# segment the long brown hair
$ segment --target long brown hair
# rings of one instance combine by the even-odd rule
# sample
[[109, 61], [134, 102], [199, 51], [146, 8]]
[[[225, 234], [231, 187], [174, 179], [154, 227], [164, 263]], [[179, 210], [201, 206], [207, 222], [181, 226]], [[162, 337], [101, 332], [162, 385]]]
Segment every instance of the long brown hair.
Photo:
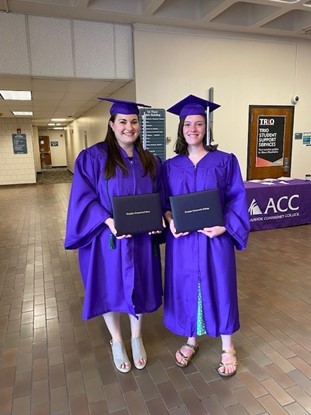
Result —
[[[127, 175], [128, 171], [123, 159], [114, 133], [110, 125], [110, 120], [113, 124], [117, 115], [111, 115], [108, 125], [108, 128], [105, 140], [107, 143], [107, 151], [108, 155], [107, 160], [104, 171], [105, 178], [109, 179], [115, 176], [117, 166], [119, 166], [123, 172], [124, 175]], [[155, 157], [152, 153], [147, 150], [144, 150], [141, 140], [140, 135], [139, 135], [134, 144], [137, 151], [144, 170], [144, 176], [149, 173], [152, 179], [155, 179], [156, 175], [156, 161]]]
[[[177, 139], [176, 141], [174, 150], [176, 154], [180, 154], [189, 155], [188, 149], [188, 145], [184, 137], [183, 133], [183, 129], [185, 121], [185, 118], [181, 118], [178, 127]], [[218, 145], [217, 144], [213, 145], [212, 143], [213, 141], [212, 132], [210, 129], [210, 142], [208, 146], [206, 143], [206, 131], [203, 140], [203, 145], [206, 151], [213, 151], [217, 149]], [[205, 122], [206, 124], [206, 120], [205, 118]]]

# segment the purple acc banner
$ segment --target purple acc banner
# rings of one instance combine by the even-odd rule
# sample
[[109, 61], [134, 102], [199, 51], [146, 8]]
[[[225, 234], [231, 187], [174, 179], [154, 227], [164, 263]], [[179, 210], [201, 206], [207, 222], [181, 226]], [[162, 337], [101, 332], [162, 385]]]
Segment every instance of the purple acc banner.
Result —
[[263, 230], [286, 227], [301, 225], [311, 223], [311, 182], [295, 179], [283, 178], [285, 179], [268, 179], [245, 182], [245, 186], [251, 225], [251, 230]]

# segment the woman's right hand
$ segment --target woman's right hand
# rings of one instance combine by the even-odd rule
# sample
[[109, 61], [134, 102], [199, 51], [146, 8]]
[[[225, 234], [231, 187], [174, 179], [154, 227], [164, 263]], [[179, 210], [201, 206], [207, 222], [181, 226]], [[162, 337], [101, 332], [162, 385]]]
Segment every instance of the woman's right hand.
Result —
[[125, 235], [115, 236], [117, 235], [117, 231], [115, 227], [114, 219], [110, 217], [106, 219], [105, 223], [109, 228], [112, 234], [118, 239], [129, 238], [133, 236], [131, 235]]
[[177, 233], [176, 234], [176, 229], [174, 224], [174, 220], [172, 219], [170, 219], [169, 224], [170, 230], [174, 237], [177, 238], [182, 237], [180, 236], [185, 236], [189, 234], [189, 232]]
[[169, 225], [170, 230], [173, 235], [176, 238], [180, 238], [178, 237], [184, 236], [189, 234], [189, 232], [183, 233], [176, 233], [176, 229], [175, 227], [173, 218], [172, 213], [171, 211], [166, 211], [166, 212], [164, 216]]

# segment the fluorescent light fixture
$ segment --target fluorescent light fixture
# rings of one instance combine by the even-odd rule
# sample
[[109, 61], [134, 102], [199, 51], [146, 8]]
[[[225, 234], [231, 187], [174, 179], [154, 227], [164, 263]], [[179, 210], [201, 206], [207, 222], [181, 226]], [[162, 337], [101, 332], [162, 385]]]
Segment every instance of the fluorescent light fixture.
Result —
[[4, 100], [32, 100], [31, 91], [22, 91], [4, 90], [0, 90], [0, 94]]
[[49, 126], [55, 126], [55, 123], [48, 123]]
[[33, 112], [31, 111], [12, 111], [13, 115], [18, 116], [33, 116]]
[[51, 129], [58, 130], [62, 130], [65, 128], [61, 127], [54, 127]]
[[68, 119], [64, 118], [52, 118], [51, 121], [56, 122], [60, 122], [65, 121]]
[[282, 3], [291, 4], [297, 3], [300, 1], [298, 0], [268, 0], [270, 1]]

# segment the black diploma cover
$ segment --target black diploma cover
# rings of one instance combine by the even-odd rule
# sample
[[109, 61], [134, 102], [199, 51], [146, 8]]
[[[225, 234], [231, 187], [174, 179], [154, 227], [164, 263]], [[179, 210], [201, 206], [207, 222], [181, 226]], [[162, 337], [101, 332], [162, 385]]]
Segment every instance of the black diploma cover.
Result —
[[149, 194], [145, 194], [121, 196], [116, 196], [112, 198], [113, 215], [116, 229], [117, 231], [117, 236], [130, 234], [147, 233], [153, 231], [163, 231], [161, 202], [159, 193], [151, 193]]
[[175, 227], [177, 233], [195, 231], [200, 230], [206, 227], [219, 226], [223, 226], [224, 222], [222, 208], [218, 188], [209, 190], [173, 196], [170, 197], [170, 203]]

